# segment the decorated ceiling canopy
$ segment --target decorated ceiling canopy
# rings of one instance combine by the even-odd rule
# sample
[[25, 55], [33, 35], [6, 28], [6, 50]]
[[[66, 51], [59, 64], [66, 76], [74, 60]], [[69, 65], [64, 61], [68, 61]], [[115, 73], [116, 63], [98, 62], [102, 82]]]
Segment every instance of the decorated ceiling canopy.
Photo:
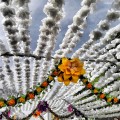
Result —
[[[66, 16], [66, 11], [65, 7], [67, 0], [47, 0], [43, 10], [45, 17], [41, 21], [39, 32], [39, 37], [36, 43], [35, 49], [33, 49], [32, 43], [36, 41], [32, 38], [30, 33], [31, 28], [30, 27], [32, 22], [31, 11], [29, 8], [30, 0], [0, 0], [0, 10], [2, 17], [2, 23], [6, 40], [0, 38], [0, 110], [0, 119], [15, 120], [34, 120], [39, 118], [43, 120], [57, 120], [65, 118], [69, 120], [72, 119], [78, 120], [85, 119], [85, 120], [99, 118], [111, 118], [120, 117], [120, 26], [119, 22], [120, 18], [120, 0], [109, 0], [108, 2], [109, 6], [103, 20], [100, 18], [94, 29], [90, 29], [89, 35], [86, 31], [90, 26], [89, 24], [90, 16], [96, 16], [91, 19], [96, 23], [95, 18], [99, 17], [96, 13], [97, 9], [100, 7], [99, 4], [104, 4], [106, 0], [82, 0], [79, 2], [80, 6], [78, 10], [73, 17], [72, 23], [69, 24], [66, 33], [60, 41], [57, 35], [61, 35], [62, 27], [61, 29], [62, 23]], [[81, 46], [80, 40], [84, 42]], [[42, 1], [35, 1], [36, 4]], [[39, 10], [39, 14], [43, 13]], [[55, 48], [59, 43], [59, 47]], [[86, 37], [87, 33], [89, 38]], [[101, 13], [97, 14], [101, 16]]]

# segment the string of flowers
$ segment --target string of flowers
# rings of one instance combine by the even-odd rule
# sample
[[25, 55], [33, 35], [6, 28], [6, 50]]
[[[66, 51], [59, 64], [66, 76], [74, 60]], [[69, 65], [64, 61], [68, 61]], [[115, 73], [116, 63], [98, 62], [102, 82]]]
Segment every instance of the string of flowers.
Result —
[[[9, 88], [10, 90], [12, 85], [14, 90], [15, 90], [15, 85], [13, 84], [14, 82], [15, 81], [11, 78], [13, 78], [13, 74], [10, 68], [9, 62], [9, 58], [4, 56], [0, 58], [2, 58], [3, 67], [2, 65], [3, 71], [5, 73], [6, 73], [5, 79], [4, 79], [8, 88]], [[0, 53], [1, 55], [5, 53], [6, 51], [7, 53], [7, 50], [3, 42], [0, 40]], [[8, 79], [9, 79], [9, 80], [8, 81]], [[11, 81], [12, 81], [12, 82], [11, 83]]]
[[[110, 11], [109, 9], [107, 12], [106, 19], [100, 21], [97, 25], [98, 28], [94, 29], [90, 34], [89, 37], [90, 35], [90, 39], [79, 49], [72, 55], [75, 57], [77, 57], [83, 54], [86, 54], [89, 50], [89, 48], [90, 50], [92, 46], [92, 50], [94, 48], [98, 49], [95, 47], [94, 46], [95, 42], [96, 44], [96, 40], [98, 40], [103, 36], [104, 32], [109, 30], [111, 25], [111, 23], [115, 22], [119, 19], [120, 15], [119, 17], [119, 12], [118, 8], [117, 11], [113, 6]], [[117, 4], [118, 2], [119, 1], [114, 1], [113, 4]]]
[[[82, 115], [82, 116], [86, 118], [81, 112], [71, 105], [68, 106], [68, 112], [70, 112], [70, 114], [64, 115], [59, 115], [54, 112], [49, 106], [46, 101], [40, 101], [36, 108], [27, 116], [19, 120], [26, 120], [31, 118], [32, 116], [36, 118], [40, 116], [43, 112], [47, 112], [48, 111], [54, 115], [55, 116], [59, 118], [68, 118], [74, 114], [77, 116], [77, 117]], [[1, 119], [3, 114], [4, 117], [5, 116], [8, 120], [12, 120], [14, 119], [10, 117], [10, 111], [6, 111], [1, 114]]]
[[[30, 49], [30, 37], [29, 33], [30, 35], [29, 28], [31, 19], [28, 5], [30, 1], [28, 0], [23, 1], [22, 5], [20, 1], [18, 1], [14, 0], [13, 3], [14, 7], [15, 6], [17, 13], [16, 11], [16, 16], [18, 27], [19, 34], [19, 38], [21, 41], [21, 52], [26, 54], [30, 54], [31, 50]], [[24, 72], [23, 73], [24, 75], [22, 79], [25, 79], [22, 81], [22, 85], [25, 86], [22, 92], [23, 93], [25, 94], [30, 87], [30, 60], [27, 58], [25, 58], [23, 64], [24, 62], [23, 67], [24, 69], [23, 70]]]
[[[34, 54], [39, 55], [37, 56], [42, 55], [43, 55], [44, 52], [44, 55], [48, 58], [44, 60], [44, 62], [42, 61], [38, 64], [41, 64], [41, 70], [38, 66], [37, 70], [39, 71], [39, 68], [41, 73], [40, 75], [40, 79], [41, 83], [43, 81], [45, 76], [47, 76], [44, 74], [48, 73], [45, 71], [48, 71], [48, 64], [49, 66], [48, 60], [51, 55], [51, 51], [53, 50], [55, 42], [56, 37], [54, 37], [58, 34], [59, 28], [59, 24], [61, 23], [59, 23], [63, 16], [63, 8], [64, 0], [60, 0], [59, 2], [56, 0], [55, 1], [49, 0], [45, 6], [44, 8], [44, 12], [47, 16], [46, 18], [42, 20], [43, 25], [40, 28], [40, 33], [37, 45], [37, 47], [34, 52]], [[33, 84], [35, 85], [38, 81], [38, 79], [34, 79], [35, 82]], [[46, 36], [47, 34], [47, 38]]]
[[[15, 13], [15, 9], [9, 5], [11, 5], [11, 1], [9, 4], [9, 2], [7, 3], [6, 1], [2, 1], [1, 4], [1, 11], [4, 18], [3, 22], [4, 28], [6, 32], [7, 39], [9, 44], [11, 53], [16, 54], [14, 53], [18, 53], [20, 49], [19, 50], [18, 44], [19, 40], [17, 35], [18, 31], [16, 25]], [[17, 74], [17, 79], [16, 76], [14, 75], [14, 79], [15, 79], [16, 79], [17, 83], [16, 86], [16, 90], [20, 92], [21, 92], [22, 88], [21, 89], [21, 85], [17, 86], [19, 84], [21, 84], [21, 77], [20, 72], [21, 74], [20, 62], [19, 58], [13, 57], [13, 60], [15, 64], [14, 65], [14, 70], [15, 68], [14, 74], [16, 74]], [[18, 65], [15, 65], [16, 64]], [[19, 71], [16, 71], [17, 70]]]

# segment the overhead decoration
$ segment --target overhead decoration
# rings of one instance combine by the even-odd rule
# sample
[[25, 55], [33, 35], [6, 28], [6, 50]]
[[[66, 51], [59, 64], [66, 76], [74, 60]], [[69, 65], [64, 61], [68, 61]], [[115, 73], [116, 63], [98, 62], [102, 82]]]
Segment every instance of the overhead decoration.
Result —
[[[66, 19], [67, 14], [66, 13], [68, 8], [66, 7], [68, 3], [64, 0], [50, 0], [46, 1], [46, 4], [43, 9], [45, 16], [41, 21], [38, 40], [33, 41], [37, 41], [36, 48], [31, 47], [31, 33], [30, 25], [32, 20], [30, 6], [29, 7], [30, 0], [0, 0], [0, 11], [2, 15], [2, 23], [6, 39], [5, 37], [2, 41], [0, 37], [0, 119], [6, 118], [8, 120], [18, 119], [23, 120], [32, 118], [34, 119], [39, 117], [44, 120], [44, 114], [48, 114], [48, 111], [56, 119], [66, 118], [69, 119], [82, 117], [86, 119], [99, 118], [97, 119], [120, 117], [120, 41], [120, 0], [111, 0], [106, 2], [105, 0], [81, 0], [78, 10], [73, 17], [72, 23], [68, 25], [68, 29], [64, 35], [63, 40], [61, 35], [60, 39], [58, 34], [63, 35], [63, 27], [61, 27]], [[103, 12], [105, 13], [104, 19], [100, 20]], [[100, 9], [99, 4], [107, 9]], [[96, 27], [94, 26], [90, 27], [92, 22]], [[66, 22], [70, 23], [71, 19]], [[94, 14], [94, 9], [97, 12]], [[72, 1], [68, 4], [71, 5]], [[84, 41], [78, 42], [83, 39]], [[102, 10], [100, 12], [96, 10]]]

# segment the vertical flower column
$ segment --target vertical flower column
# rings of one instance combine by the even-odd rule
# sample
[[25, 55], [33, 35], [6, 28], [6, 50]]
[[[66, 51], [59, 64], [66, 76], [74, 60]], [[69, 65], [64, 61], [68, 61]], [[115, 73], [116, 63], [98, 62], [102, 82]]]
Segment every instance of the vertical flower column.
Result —
[[[18, 43], [19, 43], [18, 35], [18, 31], [16, 25], [15, 13], [15, 9], [11, 6], [11, 1], [10, 3], [6, 1], [2, 1], [1, 4], [1, 11], [4, 18], [3, 22], [4, 28], [4, 29], [6, 32], [7, 39], [10, 47], [10, 52], [14, 54], [14, 55], [18, 53], [20, 51]], [[15, 57], [14, 58], [13, 60], [15, 64], [14, 65], [14, 70], [15, 68], [14, 74], [14, 78], [17, 84], [16, 83], [16, 88], [17, 92], [21, 91], [21, 88], [19, 87], [22, 87], [17, 85], [20, 84], [21, 84], [21, 78], [20, 71], [21, 73], [20, 66], [19, 58]], [[17, 79], [15, 75], [15, 74], [17, 74]], [[17, 66], [15, 65], [16, 63], [17, 65]]]
[[46, 76], [48, 69], [49, 65], [49, 61], [51, 57], [51, 53], [54, 47], [55, 42], [56, 38], [57, 33], [58, 35], [59, 27], [59, 23], [61, 19], [63, 16], [63, 11], [62, 9], [64, 2], [63, 0], [57, 1], [59, 0], [49, 0], [47, 4], [46, 6], [45, 4], [44, 11], [47, 16], [46, 18], [42, 20], [43, 25], [40, 28], [40, 36], [38, 41], [36, 51], [35, 49], [34, 54], [39, 55], [37, 56], [41, 55], [42, 57], [42, 55], [46, 57], [43, 62], [41, 60], [41, 66], [40, 73], [41, 71], [40, 78], [40, 82], [44, 81], [44, 77]]
[[[31, 19], [29, 9], [28, 3], [31, 1], [27, 0], [26, 0], [22, 2], [20, 1], [13, 0], [12, 3], [13, 1], [13, 5], [15, 5], [17, 13], [16, 11], [16, 17], [18, 25], [19, 34], [19, 38], [21, 41], [20, 45], [21, 44], [20, 48], [21, 46], [21, 52], [25, 54], [29, 54], [31, 53], [30, 46], [30, 37], [29, 33], [30, 35], [29, 28]], [[22, 78], [23, 79], [22, 81], [22, 85], [26, 86], [25, 87], [22, 91], [22, 93], [24, 93], [25, 94], [30, 87], [30, 70], [31, 72], [30, 67], [31, 67], [30, 64], [30, 60], [29, 58], [25, 58], [24, 60], [23, 69], [24, 70], [23, 74], [24, 74]]]
[[[9, 62], [10, 64], [10, 62], [8, 57], [4, 57], [3, 55], [2, 59], [3, 65], [4, 74], [6, 74], [5, 77], [5, 82], [7, 83], [7, 87], [10, 89], [11, 89], [11, 85], [12, 87], [15, 92], [15, 87], [13, 79], [13, 73], [11, 69], [10, 68]], [[0, 53], [1, 55], [7, 52], [8, 52], [3, 42], [1, 40], [0, 43]]]

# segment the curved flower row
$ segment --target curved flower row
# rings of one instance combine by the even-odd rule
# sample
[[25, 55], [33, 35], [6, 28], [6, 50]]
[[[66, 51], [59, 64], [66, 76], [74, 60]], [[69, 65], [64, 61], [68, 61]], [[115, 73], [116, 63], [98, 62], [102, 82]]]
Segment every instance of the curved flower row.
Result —
[[57, 71], [53, 71], [51, 75], [49, 75], [47, 79], [46, 78], [46, 82], [45, 80], [41, 85], [39, 83], [35, 88], [35, 89], [29, 92], [28, 91], [26, 95], [21, 95], [18, 97], [17, 98], [13, 96], [9, 97], [9, 99], [7, 100], [3, 99], [5, 98], [0, 98], [0, 108], [7, 106], [14, 106], [20, 103], [24, 103], [23, 104], [27, 101], [30, 100], [35, 99], [35, 96], [40, 94], [41, 92], [47, 88], [47, 87], [51, 82], [52, 81], [55, 79], [53, 78], [57, 76], [53, 73]]
[[23, 105], [26, 101], [34, 99], [36, 95], [39, 95], [51, 82], [52, 81], [54, 80], [54, 77], [58, 76], [58, 81], [63, 82], [64, 82], [65, 85], [69, 85], [70, 82], [78, 83], [76, 82], [80, 79], [78, 78], [85, 73], [85, 70], [83, 68], [83, 63], [78, 59], [77, 58], [73, 59], [62, 58], [56, 66], [54, 70], [53, 69], [50, 75], [48, 75], [48, 78], [40, 85], [39, 83], [35, 88], [35, 89], [29, 92], [28, 91], [26, 95], [21, 95], [18, 97], [17, 98], [13, 96], [12, 96], [8, 98], [10, 99], [6, 100], [2, 98], [0, 98], [0, 108], [7, 106], [15, 106], [16, 104], [23, 103]]
[[25, 95], [20, 95], [17, 98], [13, 96], [9, 97], [8, 101], [2, 98], [0, 100], [0, 108], [7, 106], [15, 106], [16, 104], [23, 103], [23, 105], [26, 101], [34, 99], [36, 95], [38, 95], [44, 90], [46, 89], [51, 82], [52, 81], [54, 80], [54, 77], [58, 77], [58, 81], [60, 82], [64, 82], [65, 85], [69, 85], [71, 83], [69, 82], [77, 83], [79, 79], [85, 84], [86, 88], [91, 90], [93, 94], [97, 95], [98, 98], [103, 99], [108, 103], [111, 105], [111, 104], [115, 103], [120, 103], [120, 100], [116, 97], [110, 96], [110, 94], [106, 94], [102, 93], [102, 89], [95, 88], [93, 84], [94, 83], [89, 82], [88, 79], [83, 76], [85, 73], [84, 65], [82, 61], [81, 61], [77, 58], [71, 59], [65, 58], [63, 58], [59, 60], [57, 65], [56, 63], [55, 69], [51, 71], [51, 74], [49, 74], [45, 81], [41, 84], [38, 84], [35, 88], [34, 90], [27, 92], [27, 94]]
[[111, 105], [111, 104], [115, 104], [120, 103], [120, 99], [116, 97], [112, 96], [108, 93], [107, 94], [102, 92], [102, 89], [95, 88], [93, 84], [92, 83], [88, 81], [88, 79], [83, 76], [80, 77], [81, 80], [84, 84], [86, 88], [91, 90], [93, 94], [97, 95], [98, 98], [101, 99], [105, 100], [107, 103]]

